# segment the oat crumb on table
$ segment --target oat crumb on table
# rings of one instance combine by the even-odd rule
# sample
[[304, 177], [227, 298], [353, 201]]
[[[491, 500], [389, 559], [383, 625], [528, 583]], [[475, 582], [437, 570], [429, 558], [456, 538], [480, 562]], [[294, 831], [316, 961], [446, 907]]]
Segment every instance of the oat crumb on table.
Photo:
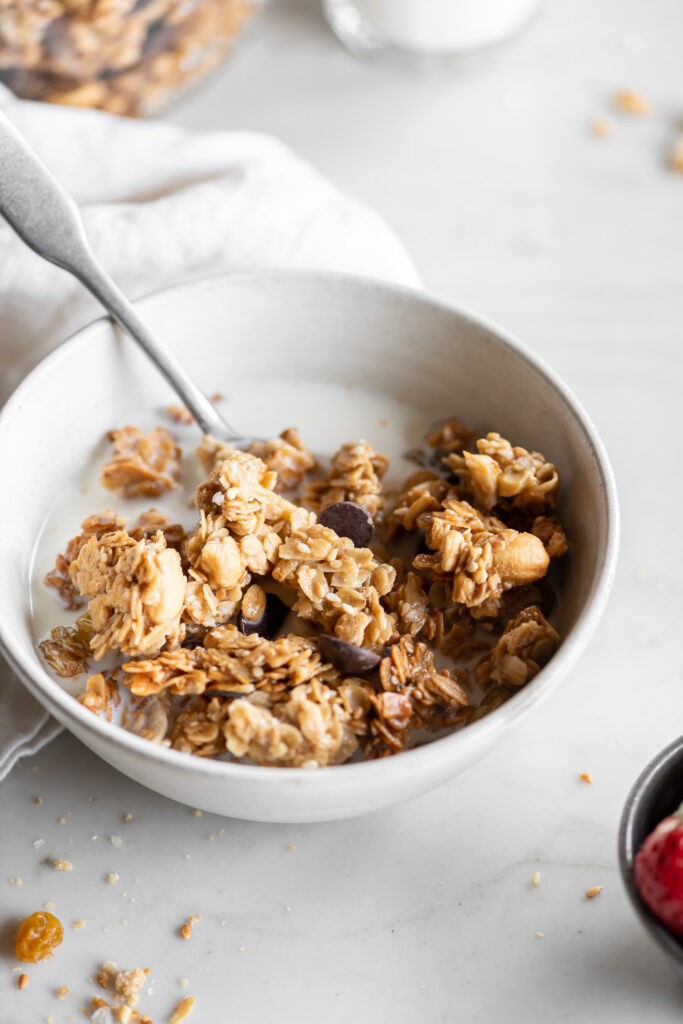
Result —
[[593, 778], [591, 774], [586, 772], [580, 774], [579, 779], [588, 784], [593, 784]]
[[670, 166], [673, 171], [683, 174], [683, 134], [674, 143], [670, 151], [669, 160]]
[[541, 874], [538, 870], [531, 876], [531, 884], [536, 887], [540, 885], [541, 881]]
[[544, 933], [541, 931], [537, 931], [535, 934], [538, 939], [543, 939], [544, 937]]
[[652, 112], [652, 106], [649, 100], [642, 94], [634, 90], [624, 89], [616, 92], [613, 97], [613, 103], [615, 107], [619, 112], [628, 114], [634, 116], [649, 116]]
[[195, 999], [190, 996], [186, 997], [177, 1004], [170, 1018], [170, 1024], [179, 1024], [192, 1014], [195, 1003]]
[[128, 823], [132, 820], [133, 816], [131, 812], [125, 812], [123, 815], [122, 819], [124, 823]]
[[73, 922], [72, 927], [75, 930], [80, 930], [86, 927], [86, 923], [85, 920], [77, 920]]
[[107, 882], [110, 884], [115, 884], [119, 879], [119, 875], [116, 873], [109, 873], [107, 877]]
[[59, 858], [54, 861], [53, 866], [56, 870], [65, 872], [69, 872], [73, 870], [73, 866], [71, 862], [65, 859]]
[[603, 886], [597, 885], [598, 886], [593, 886], [588, 889], [585, 894], [586, 898], [590, 900], [598, 896], [603, 890]]
[[23, 881], [21, 877], [9, 877], [9, 883], [17, 887], [21, 887], [23, 885]]
[[70, 990], [68, 986], [61, 986], [57, 991], [56, 995], [57, 999], [64, 999], [68, 995]]
[[598, 138], [607, 138], [612, 136], [613, 132], [613, 124], [608, 118], [598, 118], [591, 123], [590, 130], [592, 135]]
[[29, 982], [29, 977], [25, 972], [19, 975], [17, 984], [19, 989], [22, 990], [26, 988]]

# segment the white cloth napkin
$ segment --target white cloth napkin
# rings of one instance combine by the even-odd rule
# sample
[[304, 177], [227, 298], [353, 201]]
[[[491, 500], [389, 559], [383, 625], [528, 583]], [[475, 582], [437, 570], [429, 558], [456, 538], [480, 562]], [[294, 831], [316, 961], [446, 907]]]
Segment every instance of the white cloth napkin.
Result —
[[[123, 289], [134, 299], [179, 282], [227, 271], [270, 266], [303, 267], [345, 271], [413, 285], [420, 283], [415, 267], [395, 235], [377, 215], [344, 195], [277, 140], [257, 134], [237, 132], [196, 133], [164, 122], [135, 122], [92, 111], [56, 107], [16, 100], [0, 85], [0, 105], [82, 208], [91, 245]], [[0, 404], [43, 355], [75, 330], [101, 314], [101, 309], [76, 280], [29, 251], [0, 217]], [[0, 661], [0, 781], [20, 757], [34, 753], [60, 730], [58, 724], [35, 702], [4, 663]]]

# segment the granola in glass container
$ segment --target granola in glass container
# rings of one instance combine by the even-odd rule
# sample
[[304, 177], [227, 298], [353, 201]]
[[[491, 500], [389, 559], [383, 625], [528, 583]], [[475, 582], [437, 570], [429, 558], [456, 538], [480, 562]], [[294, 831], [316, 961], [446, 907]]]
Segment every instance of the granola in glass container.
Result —
[[[272, 767], [320, 768], [393, 755], [466, 726], [492, 712], [534, 678], [555, 652], [561, 638], [549, 619], [556, 605], [555, 565], [569, 550], [559, 514], [560, 475], [551, 461], [492, 432], [480, 437], [454, 418], [437, 426], [411, 454], [418, 467], [404, 480], [389, 485], [389, 459], [365, 440], [350, 440], [325, 460], [293, 429], [244, 451], [205, 436], [195, 453], [184, 453], [167, 427], [148, 434], [128, 425], [108, 434], [115, 449], [102, 469], [101, 484], [118, 495], [118, 507], [90, 515], [59, 555], [45, 582], [73, 616], [73, 625], [57, 626], [38, 644], [44, 660], [59, 677], [84, 679], [75, 697], [92, 712], [149, 740], [184, 753]], [[192, 471], [204, 475], [193, 496], [194, 523], [183, 526], [162, 510], [166, 494], [182, 487]], [[134, 518], [124, 515], [131, 497], [152, 496], [159, 504]]]

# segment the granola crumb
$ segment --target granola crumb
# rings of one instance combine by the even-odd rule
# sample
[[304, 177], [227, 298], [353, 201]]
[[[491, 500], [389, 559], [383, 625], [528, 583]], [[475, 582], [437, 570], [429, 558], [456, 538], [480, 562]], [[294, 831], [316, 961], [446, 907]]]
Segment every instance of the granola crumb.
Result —
[[537, 931], [535, 934], [538, 939], [543, 939], [544, 937], [544, 933], [541, 931]]
[[598, 896], [603, 890], [603, 886], [597, 885], [599, 886], [593, 886], [588, 889], [585, 894], [586, 898], [590, 900]]
[[119, 875], [116, 873], [110, 873], [107, 877], [107, 882], [110, 884], [115, 884], [119, 879]]
[[649, 116], [652, 112], [652, 106], [649, 100], [642, 94], [634, 90], [625, 89], [617, 91], [614, 95], [613, 100], [615, 108], [622, 113], [628, 114], [632, 116]]
[[58, 824], [63, 825], [67, 823], [67, 818], [63, 816], [58, 819]]
[[170, 1024], [178, 1024], [190, 1016], [193, 1011], [195, 1000], [193, 997], [189, 996], [180, 1001], [176, 1006], [170, 1019]]
[[186, 987], [188, 984], [188, 979], [184, 978], [180, 978], [182, 979], [179, 979], [179, 985], [182, 987]]
[[579, 775], [580, 780], [581, 780], [587, 784], [593, 784], [593, 776], [589, 773], [586, 772]]
[[286, 847], [285, 845], [285, 850], [290, 851], [292, 851], [296, 849], [296, 846], [294, 845], [287, 845]]
[[127, 823], [131, 821], [133, 817], [132, 813], [128, 812], [127, 812], [123, 815], [122, 819], [124, 823]]
[[25, 989], [29, 982], [29, 976], [25, 973], [21, 973], [18, 979], [18, 988], [21, 990]]
[[218, 836], [220, 837], [224, 835], [225, 833], [225, 829], [220, 829], [218, 832]]
[[102, 989], [107, 990], [109, 989], [109, 984], [110, 976], [108, 972], [104, 969], [97, 973], [96, 977], [97, 983]]
[[86, 927], [86, 923], [85, 920], [80, 919], [73, 922], [72, 926], [74, 930], [80, 930]]
[[240, 952], [244, 952], [246, 951], [246, 947], [244, 946], [240, 946], [239, 949]]
[[613, 132], [613, 124], [608, 118], [598, 118], [591, 123], [590, 128], [591, 133], [594, 137], [601, 138], [607, 138], [612, 136]]
[[178, 404], [172, 404], [166, 410], [168, 417], [174, 422], [188, 426], [194, 423], [194, 418], [186, 407]]
[[9, 877], [9, 884], [19, 887], [23, 886], [23, 881], [21, 877]]
[[291, 906], [289, 905], [285, 905], [284, 909], [286, 910], [284, 911], [291, 911]]
[[33, 803], [37, 805], [43, 804], [42, 803], [42, 798], [39, 796], [37, 796], [33, 798]]
[[57, 999], [64, 999], [70, 991], [68, 986], [62, 985], [57, 991], [56, 995]]
[[44, 909], [51, 910], [53, 909], [54, 905], [53, 901], [48, 901], [44, 903]]
[[109, 835], [109, 841], [113, 846], [118, 847], [122, 845], [122, 841], [121, 837], [114, 835]]
[[118, 1008], [117, 1015], [118, 1021], [122, 1024], [129, 1024], [130, 1021], [133, 1015], [133, 1011], [128, 1005], [124, 1004]]
[[180, 931], [183, 939], [188, 940], [192, 938], [192, 934], [191, 925], [189, 921], [183, 924]]
[[192, 814], [196, 817], [201, 817], [203, 812], [199, 809], [194, 809]]
[[531, 880], [531, 884], [536, 887], [540, 885], [541, 881], [541, 873], [537, 870], [532, 876]]
[[68, 872], [72, 871], [73, 867], [72, 863], [65, 859], [60, 858], [55, 860], [53, 865], [56, 870], [61, 871]]

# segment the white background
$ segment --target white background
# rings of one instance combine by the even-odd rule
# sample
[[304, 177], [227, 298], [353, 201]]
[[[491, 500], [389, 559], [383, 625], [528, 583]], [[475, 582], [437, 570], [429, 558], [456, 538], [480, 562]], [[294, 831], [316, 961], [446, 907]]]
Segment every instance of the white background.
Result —
[[[117, 774], [66, 735], [16, 770], [2, 787], [0, 1017], [2, 1024], [79, 1020], [91, 977], [103, 960], [151, 967], [153, 993], [140, 1006], [159, 1024], [184, 994], [197, 998], [192, 1024], [345, 1022], [630, 1022], [680, 1020], [682, 993], [667, 962], [641, 929], [624, 895], [616, 866], [616, 830], [625, 794], [647, 760], [681, 731], [683, 696], [679, 648], [681, 548], [678, 518], [683, 492], [679, 440], [683, 360], [683, 178], [666, 169], [666, 153], [683, 114], [683, 12], [679, 0], [549, 0], [536, 21], [510, 45], [450, 72], [421, 76], [357, 62], [331, 37], [313, 0], [281, 0], [266, 14], [225, 68], [170, 113], [192, 126], [254, 129], [274, 133], [313, 162], [342, 188], [377, 209], [399, 231], [428, 287], [497, 321], [536, 349], [574, 387], [599, 427], [617, 472], [623, 507], [623, 544], [616, 588], [600, 629], [569, 679], [494, 755], [451, 784], [416, 801], [365, 819], [317, 826], [269, 826], [217, 819], [163, 800]], [[18, 993], [10, 950], [15, 918], [37, 908], [51, 899], [68, 932], [56, 960], [30, 971], [30, 988]], [[592, 138], [588, 125], [609, 112], [609, 95], [620, 86], [638, 89], [651, 99], [656, 113], [644, 121], [615, 115], [612, 139]], [[190, 943], [178, 938], [178, 928], [188, 914], [203, 914]], [[72, 873], [57, 873], [42, 862], [60, 855], [74, 862]], [[75, 996], [58, 1003], [53, 993], [64, 983]], [[605, 888], [591, 903], [583, 893], [593, 884]], [[591, 787], [577, 779], [586, 770], [595, 778]], [[538, 889], [529, 884], [535, 870], [543, 876]]]

